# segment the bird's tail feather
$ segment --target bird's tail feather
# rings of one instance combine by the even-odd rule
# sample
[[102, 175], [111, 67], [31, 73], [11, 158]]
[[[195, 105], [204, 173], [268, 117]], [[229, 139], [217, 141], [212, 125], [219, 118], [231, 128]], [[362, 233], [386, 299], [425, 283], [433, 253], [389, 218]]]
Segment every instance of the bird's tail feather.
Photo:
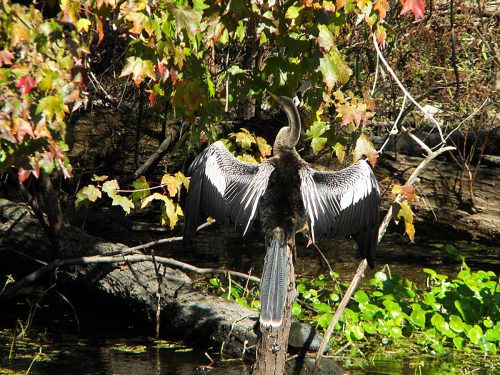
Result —
[[260, 322], [265, 327], [279, 327], [282, 323], [283, 319], [287, 285], [286, 284], [287, 240], [284, 232], [281, 228], [277, 228], [272, 232], [271, 236], [266, 236], [266, 245], [267, 249], [261, 281], [260, 300], [261, 309], [260, 316]]

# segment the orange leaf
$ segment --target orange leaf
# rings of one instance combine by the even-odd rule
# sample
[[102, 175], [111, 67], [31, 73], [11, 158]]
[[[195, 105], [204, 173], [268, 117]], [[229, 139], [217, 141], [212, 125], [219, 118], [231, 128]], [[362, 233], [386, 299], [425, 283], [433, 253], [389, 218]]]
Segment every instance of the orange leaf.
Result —
[[96, 28], [98, 35], [98, 45], [101, 43], [104, 37], [103, 24], [103, 23], [100, 17], [96, 17]]
[[397, 194], [401, 194], [402, 195], [408, 199], [414, 199], [419, 197], [415, 194], [415, 188], [411, 185], [403, 185], [395, 184], [392, 189], [392, 194], [397, 195]]
[[26, 135], [28, 135], [34, 138], [34, 133], [30, 123], [29, 123], [21, 118], [17, 117], [13, 119], [13, 127], [12, 132], [16, 137], [18, 141], [19, 142], [23, 142]]
[[387, 0], [375, 0], [375, 3], [373, 8], [378, 11], [379, 15], [379, 19], [382, 20], [385, 18], [387, 11], [389, 8], [389, 4]]

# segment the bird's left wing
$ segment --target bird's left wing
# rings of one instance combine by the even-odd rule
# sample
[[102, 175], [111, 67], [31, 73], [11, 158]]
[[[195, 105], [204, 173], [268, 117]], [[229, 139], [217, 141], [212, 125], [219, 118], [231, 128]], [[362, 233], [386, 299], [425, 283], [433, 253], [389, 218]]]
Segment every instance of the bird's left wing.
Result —
[[359, 246], [361, 254], [366, 258], [372, 268], [377, 241], [378, 231], [380, 194], [378, 184], [370, 167], [363, 159], [356, 163], [340, 171], [328, 172], [316, 171], [308, 166], [302, 167], [299, 172], [301, 180], [301, 193], [313, 241], [318, 238], [323, 237], [339, 238], [344, 236], [353, 235]]
[[197, 228], [209, 215], [224, 224], [232, 223], [245, 234], [251, 225], [258, 212], [258, 205], [261, 197], [266, 190], [269, 177], [274, 168], [270, 163], [265, 162], [258, 165], [243, 162], [234, 157], [226, 148], [222, 142], [218, 141], [207, 148], [196, 158], [188, 169], [188, 173], [191, 177], [190, 186], [186, 201], [185, 212], [185, 237], [190, 238]]

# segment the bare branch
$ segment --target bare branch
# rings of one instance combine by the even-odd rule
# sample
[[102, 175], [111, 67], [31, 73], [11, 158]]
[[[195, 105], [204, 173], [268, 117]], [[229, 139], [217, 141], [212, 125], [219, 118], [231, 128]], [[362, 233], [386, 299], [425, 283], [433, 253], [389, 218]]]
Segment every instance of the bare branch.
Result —
[[404, 86], [399, 79], [384, 57], [382, 53], [379, 48], [376, 38], [375, 34], [373, 34], [373, 43], [376, 50], [378, 56], [382, 62], [389, 73], [393, 78], [403, 92], [418, 109], [423, 113], [424, 117], [430, 120], [437, 128], [440, 135], [442, 144], [445, 144], [446, 142], [443, 135], [441, 126], [431, 113], [427, 112], [413, 97]]
[[[334, 316], [323, 338], [316, 356], [316, 366], [318, 367], [323, 353], [337, 323], [346, 306], [360, 281], [364, 275], [364, 272], [367, 266], [367, 262], [365, 258], [361, 262], [351, 283], [334, 315]], [[451, 146], [447, 146], [433, 152], [431, 151], [421, 163], [417, 167], [409, 177], [405, 185], [409, 185], [413, 184], [421, 173], [433, 159], [445, 152], [450, 151], [456, 148]], [[380, 242], [386, 231], [392, 217], [392, 205], [391, 205], [384, 218], [379, 228], [379, 233], [378, 242]], [[402, 195], [398, 194], [394, 201], [399, 203], [402, 199]]]

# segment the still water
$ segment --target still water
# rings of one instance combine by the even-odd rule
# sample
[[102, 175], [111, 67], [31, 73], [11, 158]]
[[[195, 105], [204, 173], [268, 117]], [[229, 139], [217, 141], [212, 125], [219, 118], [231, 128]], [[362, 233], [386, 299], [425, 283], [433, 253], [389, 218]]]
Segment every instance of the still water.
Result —
[[[28, 339], [14, 339], [15, 320], [2, 319], [0, 323], [0, 374], [26, 374], [45, 375], [68, 374], [76, 375], [93, 374], [166, 374], [233, 374], [242, 375], [250, 372], [250, 366], [239, 361], [221, 361], [217, 354], [217, 348], [169, 341], [157, 341], [143, 336], [151, 333], [133, 326], [125, 327], [114, 324], [113, 319], [104, 312], [79, 312], [81, 322], [77, 323], [67, 303], [60, 301], [38, 306]], [[378, 249], [376, 269], [367, 271], [366, 279], [387, 263], [393, 272], [417, 282], [424, 282], [426, 275], [420, 270], [424, 267], [430, 267], [443, 274], [455, 274], [461, 263], [460, 256], [465, 256], [471, 268], [498, 271], [500, 264], [500, 251], [498, 247], [481, 245], [473, 242], [431, 238], [416, 238], [416, 244], [411, 244], [401, 234], [387, 234]], [[195, 238], [192, 247], [176, 243], [157, 247], [154, 254], [172, 257], [203, 267], [220, 267], [259, 274], [265, 250], [256, 235], [243, 240], [236, 234], [212, 228]], [[497, 374], [496, 369], [482, 367], [480, 363], [465, 372], [453, 359], [411, 356], [407, 357], [386, 353], [343, 364], [347, 374], [460, 374], [464, 373], [485, 374]], [[344, 279], [350, 279], [358, 264], [353, 243], [349, 241], [326, 242], [319, 245], [324, 257], [313, 247], [306, 248], [306, 239], [299, 239], [296, 263], [297, 276], [315, 276], [329, 271], [329, 266]], [[132, 244], [154, 239], [135, 237]], [[17, 315], [14, 311], [10, 318]]]

